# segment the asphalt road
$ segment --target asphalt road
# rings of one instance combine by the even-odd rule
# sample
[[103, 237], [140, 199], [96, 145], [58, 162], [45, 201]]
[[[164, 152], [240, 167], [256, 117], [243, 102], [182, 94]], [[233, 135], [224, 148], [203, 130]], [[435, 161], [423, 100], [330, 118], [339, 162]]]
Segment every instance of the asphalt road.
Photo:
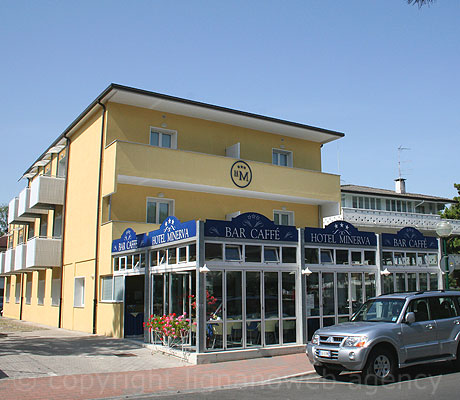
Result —
[[141, 397], [144, 399], [148, 398], [166, 400], [192, 400], [196, 399], [223, 400], [232, 399], [295, 400], [300, 399], [317, 400], [327, 400], [331, 399], [350, 400], [364, 399], [372, 396], [372, 400], [405, 399], [447, 399], [452, 400], [460, 398], [459, 389], [460, 373], [453, 370], [450, 364], [445, 363], [407, 369], [401, 372], [397, 382], [381, 386], [366, 385], [359, 382], [359, 374], [342, 374], [338, 380], [321, 378], [315, 373], [278, 382], [267, 383], [254, 386], [235, 387], [222, 390], [217, 390], [202, 392], [169, 394]]

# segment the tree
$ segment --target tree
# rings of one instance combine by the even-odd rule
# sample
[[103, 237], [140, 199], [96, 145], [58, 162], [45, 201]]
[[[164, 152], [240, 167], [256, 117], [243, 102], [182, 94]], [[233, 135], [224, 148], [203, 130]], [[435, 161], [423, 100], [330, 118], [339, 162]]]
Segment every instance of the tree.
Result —
[[429, 5], [434, 3], [437, 0], [407, 0], [408, 4], [418, 5], [419, 8], [425, 5]]
[[[459, 195], [452, 198], [456, 202], [449, 207], [444, 209], [444, 210], [441, 214], [441, 218], [451, 219], [455, 219], [460, 220], [460, 184], [454, 184], [454, 186], [457, 191]], [[455, 254], [460, 253], [460, 237], [449, 237], [447, 244], [448, 249], [448, 253]]]
[[1, 204], [0, 207], [0, 235], [3, 235], [7, 233], [8, 229], [8, 205], [6, 204]]

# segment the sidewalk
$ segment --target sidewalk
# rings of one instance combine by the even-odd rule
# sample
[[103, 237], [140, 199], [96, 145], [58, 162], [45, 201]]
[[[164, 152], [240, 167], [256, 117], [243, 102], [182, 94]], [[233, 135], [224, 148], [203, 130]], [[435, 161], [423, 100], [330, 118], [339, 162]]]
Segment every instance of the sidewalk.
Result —
[[268, 380], [307, 373], [313, 370], [304, 353], [300, 354], [200, 365], [190, 365], [171, 357], [156, 353], [152, 354], [149, 350], [133, 342], [50, 327], [2, 318], [0, 328], [0, 399], [41, 399], [45, 400], [62, 399], [95, 399], [132, 396], [147, 394], [172, 393], [237, 385], [254, 384]]
[[79, 400], [121, 397], [168, 392], [189, 391], [241, 384], [253, 384], [282, 377], [307, 373], [313, 370], [304, 353], [284, 356], [228, 362], [222, 363], [130, 372], [99, 373], [91, 374], [56, 376], [52, 377], [0, 380], [0, 399], [5, 400], [15, 400], [19, 398], [23, 400], [35, 399], [40, 400], [68, 399]]

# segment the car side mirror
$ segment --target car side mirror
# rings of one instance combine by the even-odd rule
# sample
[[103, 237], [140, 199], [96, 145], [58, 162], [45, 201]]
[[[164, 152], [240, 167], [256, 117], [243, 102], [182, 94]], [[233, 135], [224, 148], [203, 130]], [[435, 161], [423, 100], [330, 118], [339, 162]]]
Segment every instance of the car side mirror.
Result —
[[415, 322], [416, 320], [414, 312], [407, 312], [405, 316], [405, 321], [407, 324], [411, 324]]

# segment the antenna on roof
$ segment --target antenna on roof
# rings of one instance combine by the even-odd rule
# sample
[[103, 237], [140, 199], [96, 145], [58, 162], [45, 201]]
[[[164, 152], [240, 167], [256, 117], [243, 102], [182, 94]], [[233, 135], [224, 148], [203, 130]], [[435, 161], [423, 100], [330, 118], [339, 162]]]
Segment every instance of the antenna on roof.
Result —
[[402, 179], [401, 164], [401, 152], [404, 150], [411, 150], [410, 148], [402, 147], [402, 145], [401, 144], [398, 148], [398, 179]]

